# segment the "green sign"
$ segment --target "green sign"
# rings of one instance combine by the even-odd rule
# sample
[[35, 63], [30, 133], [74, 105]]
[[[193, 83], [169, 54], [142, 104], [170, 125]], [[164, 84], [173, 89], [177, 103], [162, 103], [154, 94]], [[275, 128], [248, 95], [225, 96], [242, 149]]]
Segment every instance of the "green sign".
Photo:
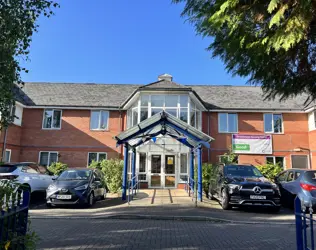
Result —
[[250, 144], [233, 144], [233, 150], [248, 151], [250, 151]]

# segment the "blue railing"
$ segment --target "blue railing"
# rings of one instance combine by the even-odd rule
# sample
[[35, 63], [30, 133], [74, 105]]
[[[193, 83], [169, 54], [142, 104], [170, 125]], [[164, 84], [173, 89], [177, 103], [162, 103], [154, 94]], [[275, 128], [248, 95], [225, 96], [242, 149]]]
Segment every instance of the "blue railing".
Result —
[[315, 250], [314, 231], [314, 223], [316, 220], [313, 219], [313, 211], [312, 204], [309, 204], [307, 207], [305, 202], [300, 200], [297, 196], [294, 203], [295, 207], [295, 211], [296, 229], [296, 236], [297, 250]]
[[17, 191], [9, 196], [9, 197], [5, 194], [1, 202], [0, 228], [0, 245], [1, 249], [5, 249], [5, 245], [9, 249], [25, 249], [25, 244], [24, 239], [27, 232], [28, 218], [28, 213], [30, 197], [30, 193], [26, 191], [22, 192]]
[[128, 205], [132, 199], [133, 200], [134, 195], [136, 195], [140, 188], [140, 183], [138, 179], [138, 176], [137, 175], [135, 176], [129, 180], [128, 185]]
[[194, 198], [195, 183], [194, 179], [193, 179], [190, 177], [189, 176], [185, 184], [185, 190], [191, 198], [192, 195], [192, 202]]

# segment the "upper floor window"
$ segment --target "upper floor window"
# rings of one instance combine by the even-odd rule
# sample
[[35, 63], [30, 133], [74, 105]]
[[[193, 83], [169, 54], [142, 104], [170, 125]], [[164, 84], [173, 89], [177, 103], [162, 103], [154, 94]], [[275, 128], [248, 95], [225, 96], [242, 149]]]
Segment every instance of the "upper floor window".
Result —
[[127, 112], [127, 126], [130, 127], [137, 125], [140, 122], [164, 110], [170, 114], [191, 125], [200, 129], [201, 127], [201, 112], [195, 104], [190, 99], [188, 95], [172, 95], [154, 94], [150, 95], [146, 94], [142, 94], [140, 98]]
[[219, 126], [219, 132], [222, 133], [234, 133], [238, 132], [238, 118], [237, 114], [233, 113], [220, 113], [218, 114]]
[[61, 127], [61, 120], [62, 112], [61, 110], [51, 109], [45, 109], [44, 111], [43, 124], [42, 128], [45, 129], [60, 129]]
[[93, 130], [106, 130], [108, 129], [108, 125], [109, 113], [108, 111], [100, 110], [94, 110], [92, 111], [91, 112], [90, 125], [90, 129]]
[[264, 114], [264, 132], [269, 133], [282, 133], [283, 131], [283, 121], [282, 116], [281, 114], [277, 114], [267, 113], [268, 114]]

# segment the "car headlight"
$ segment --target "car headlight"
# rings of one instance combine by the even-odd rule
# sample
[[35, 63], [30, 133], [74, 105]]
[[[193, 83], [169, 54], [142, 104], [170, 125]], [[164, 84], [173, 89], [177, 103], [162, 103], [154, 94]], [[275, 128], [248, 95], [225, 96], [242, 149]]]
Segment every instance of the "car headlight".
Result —
[[231, 194], [235, 191], [239, 191], [242, 187], [241, 185], [234, 184], [230, 184], [228, 185], [229, 187], [229, 191]]
[[56, 188], [56, 186], [52, 184], [48, 186], [47, 190], [52, 191], [50, 190], [55, 190]]
[[79, 186], [74, 189], [76, 190], [84, 190], [88, 188], [88, 184], [84, 184], [86, 185]]

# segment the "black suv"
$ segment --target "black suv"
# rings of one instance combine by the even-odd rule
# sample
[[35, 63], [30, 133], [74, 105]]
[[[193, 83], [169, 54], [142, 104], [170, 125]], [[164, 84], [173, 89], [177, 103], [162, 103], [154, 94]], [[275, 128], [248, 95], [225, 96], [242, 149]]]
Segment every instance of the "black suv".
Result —
[[216, 198], [219, 202], [224, 210], [230, 209], [233, 206], [267, 206], [272, 208], [277, 213], [280, 209], [280, 192], [276, 184], [273, 183], [266, 179], [257, 168], [251, 165], [220, 165], [215, 167], [213, 178], [211, 178], [209, 188], [209, 199]]

